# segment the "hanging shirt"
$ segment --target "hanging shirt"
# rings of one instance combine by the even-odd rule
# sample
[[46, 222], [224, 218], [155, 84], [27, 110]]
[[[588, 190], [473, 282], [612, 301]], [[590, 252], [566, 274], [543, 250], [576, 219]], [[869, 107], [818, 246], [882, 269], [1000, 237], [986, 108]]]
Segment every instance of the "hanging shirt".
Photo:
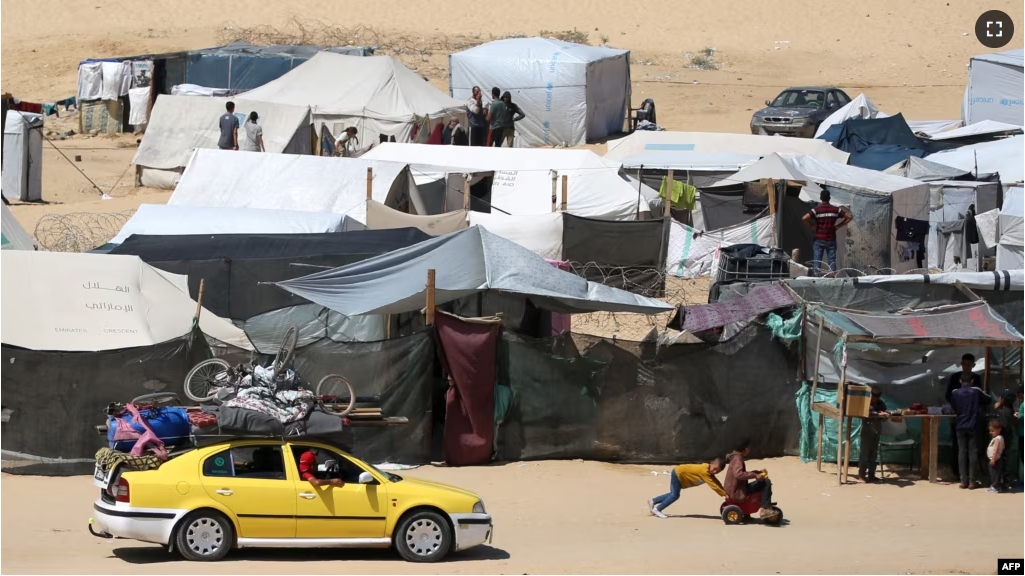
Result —
[[[693, 210], [696, 205], [696, 197], [697, 191], [696, 187], [681, 181], [674, 180], [672, 192], [670, 196], [673, 206], [680, 209]], [[660, 188], [659, 195], [662, 199], [667, 197], [666, 191], [668, 186], [668, 178], [664, 177]]]

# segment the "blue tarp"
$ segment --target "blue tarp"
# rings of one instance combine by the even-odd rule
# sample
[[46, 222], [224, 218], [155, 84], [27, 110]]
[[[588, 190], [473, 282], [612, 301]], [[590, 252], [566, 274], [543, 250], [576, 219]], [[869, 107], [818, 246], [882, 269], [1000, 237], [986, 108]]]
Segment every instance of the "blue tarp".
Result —
[[914, 134], [901, 114], [884, 118], [866, 119], [854, 118], [837, 125], [832, 126], [819, 138], [831, 142], [833, 146], [850, 154], [849, 164], [853, 166], [881, 171], [910, 157], [923, 157], [948, 146], [921, 139]]

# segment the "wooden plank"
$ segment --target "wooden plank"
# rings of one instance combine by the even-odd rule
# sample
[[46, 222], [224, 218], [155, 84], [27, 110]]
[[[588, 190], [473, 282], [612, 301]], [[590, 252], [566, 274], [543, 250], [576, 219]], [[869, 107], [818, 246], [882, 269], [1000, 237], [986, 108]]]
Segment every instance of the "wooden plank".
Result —
[[929, 476], [928, 472], [930, 465], [930, 458], [931, 432], [931, 427], [928, 423], [929, 418], [923, 418], [921, 427], [920, 450], [920, 468], [919, 472], [922, 479], [928, 479]]
[[969, 347], [981, 347], [986, 346], [998, 348], [1020, 348], [1025, 347], [1025, 341], [1020, 341], [1000, 339], [970, 339], [937, 337], [913, 338], [893, 337], [895, 338], [877, 337], [870, 335], [851, 334], [847, 336], [849, 342], [871, 342], [883, 344], [913, 344], [925, 346], [950, 347], [958, 346]]
[[810, 402], [814, 405], [814, 400], [817, 387], [821, 356], [820, 352], [822, 331], [824, 323], [823, 319], [820, 316], [818, 326], [815, 350], [814, 372], [812, 386]]
[[428, 269], [427, 274], [426, 301], [426, 325], [433, 326], [435, 317], [435, 293], [436, 269]]
[[558, 171], [552, 171], [551, 196], [551, 210], [553, 213], [557, 211], [557, 193]]
[[768, 193], [768, 206], [770, 217], [776, 213], [776, 201], [775, 180], [771, 179], [767, 179]]
[[372, 200], [373, 186], [373, 169], [370, 167], [368, 167], [366, 172], [366, 196], [367, 200]]
[[[842, 484], [844, 482], [842, 465], [843, 429], [844, 420], [843, 416], [846, 412], [845, 405], [846, 399], [844, 393], [844, 388], [846, 384], [846, 370], [847, 366], [846, 343], [846, 339], [841, 340], [844, 347], [839, 381], [837, 389], [839, 417], [838, 418], [837, 451], [838, 483]], [[849, 444], [849, 427], [848, 425], [848, 446]]]
[[205, 286], [205, 279], [201, 278], [198, 290], [197, 296], [196, 309], [194, 317], [194, 325], [198, 328], [199, 319], [201, 314], [202, 308], [202, 303], [204, 294]]
[[561, 180], [561, 211], [566, 212], [568, 209], [568, 175], [562, 175]]
[[818, 419], [817, 446], [817, 471], [822, 472], [822, 454], [823, 442], [824, 416], [820, 412]]
[[663, 216], [667, 217], [671, 216], [672, 200], [672, 193], [674, 185], [674, 171], [670, 169], [667, 173], [666, 186], [666, 193], [663, 202], [664, 209]]
[[840, 416], [839, 408], [829, 403], [819, 402], [812, 405], [812, 411], [821, 414], [827, 418], [834, 419], [838, 419]]
[[851, 441], [852, 429], [852, 425], [853, 419], [849, 415], [846, 419], [846, 443], [844, 461], [842, 482], [847, 484], [850, 466]]
[[927, 421], [930, 432], [929, 453], [929, 482], [933, 483], [937, 483], [938, 449], [939, 427], [940, 420], [936, 418], [928, 418]]
[[983, 390], [989, 394], [990, 388], [990, 372], [991, 366], [990, 353], [991, 349], [988, 345], [984, 350], [984, 367]]
[[[469, 178], [464, 178], [463, 195], [463, 210], [468, 211], [470, 207], [471, 189]], [[447, 192], [446, 197], [447, 199]]]

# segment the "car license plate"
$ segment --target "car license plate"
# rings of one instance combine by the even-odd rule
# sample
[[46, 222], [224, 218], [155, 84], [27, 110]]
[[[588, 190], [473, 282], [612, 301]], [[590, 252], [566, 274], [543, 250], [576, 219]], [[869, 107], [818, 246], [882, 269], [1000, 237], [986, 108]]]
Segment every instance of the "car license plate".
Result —
[[104, 470], [97, 464], [94, 469], [94, 484], [102, 488], [106, 489], [107, 487], [108, 472]]

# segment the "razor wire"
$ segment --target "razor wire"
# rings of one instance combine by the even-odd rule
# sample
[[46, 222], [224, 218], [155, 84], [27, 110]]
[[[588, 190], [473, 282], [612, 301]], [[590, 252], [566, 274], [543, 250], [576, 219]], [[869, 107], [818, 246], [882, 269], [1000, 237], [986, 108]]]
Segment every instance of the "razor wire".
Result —
[[105, 213], [78, 212], [63, 214], [45, 214], [37, 223], [34, 233], [38, 246], [44, 250], [56, 252], [86, 252], [104, 244], [114, 238], [134, 213], [134, 209], [119, 212]]

